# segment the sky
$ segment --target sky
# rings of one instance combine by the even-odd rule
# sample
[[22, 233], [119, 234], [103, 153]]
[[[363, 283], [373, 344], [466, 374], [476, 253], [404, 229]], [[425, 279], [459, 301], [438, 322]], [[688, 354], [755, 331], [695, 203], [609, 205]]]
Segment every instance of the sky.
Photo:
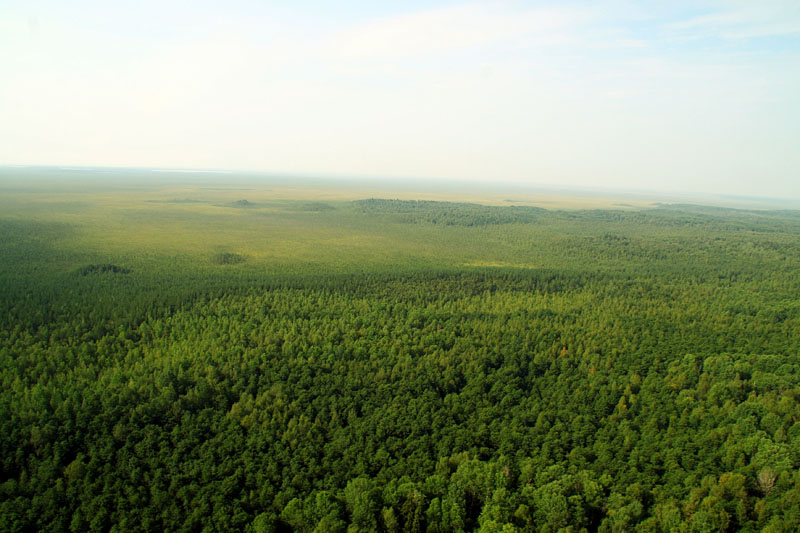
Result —
[[139, 0], [135, 2], [0, 0], [0, 165], [67, 165], [259, 170], [278, 173], [521, 182], [526, 184], [714, 193], [800, 198], [800, 4], [799, 0], [587, 1], [400, 2], [296, 0], [291, 2]]

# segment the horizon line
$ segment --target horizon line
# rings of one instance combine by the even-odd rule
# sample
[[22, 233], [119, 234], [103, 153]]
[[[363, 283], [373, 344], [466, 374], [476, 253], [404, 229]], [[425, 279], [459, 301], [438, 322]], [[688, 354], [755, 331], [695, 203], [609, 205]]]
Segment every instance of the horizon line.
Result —
[[211, 168], [188, 168], [184, 167], [127, 165], [123, 166], [105, 165], [14, 164], [0, 163], [0, 169], [8, 168], [17, 169], [45, 169], [59, 171], [91, 172], [96, 171], [141, 171], [170, 174], [213, 174], [231, 176], [238, 174], [275, 177], [363, 181], [370, 180], [383, 180], [395, 183], [399, 181], [420, 182], [436, 182], [451, 185], [500, 185], [525, 189], [541, 189], [565, 192], [624, 193], [646, 195], [668, 195], [692, 197], [710, 197], [723, 199], [754, 200], [789, 203], [800, 202], [800, 196], [774, 196], [735, 194], [717, 192], [657, 189], [640, 189], [615, 186], [563, 184], [536, 182], [511, 179], [469, 179], [435, 176], [390, 176], [378, 174], [347, 174], [292, 171], [281, 171], [261, 169]]

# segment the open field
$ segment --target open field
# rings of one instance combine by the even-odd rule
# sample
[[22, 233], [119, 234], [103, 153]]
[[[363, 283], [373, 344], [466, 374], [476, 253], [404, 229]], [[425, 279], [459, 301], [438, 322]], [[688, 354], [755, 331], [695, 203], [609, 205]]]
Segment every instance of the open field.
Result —
[[[220, 253], [238, 254], [244, 261], [224, 267], [228, 270], [261, 273], [293, 267], [331, 269], [436, 266], [441, 267], [519, 265], [552, 268], [574, 267], [596, 247], [589, 264], [608, 268], [621, 266], [616, 257], [609, 257], [595, 240], [607, 232], [624, 233], [638, 251], [640, 265], [652, 261], [647, 252], [682, 241], [692, 243], [709, 239], [714, 228], [697, 229], [698, 224], [687, 222], [697, 211], [677, 215], [667, 204], [657, 208], [656, 198], [645, 199], [561, 196], [541, 192], [535, 197], [501, 191], [493, 196], [479, 191], [461, 191], [365, 188], [362, 184], [322, 188], [319, 179], [295, 186], [290, 179], [241, 177], [218, 183], [219, 176], [194, 175], [201, 184], [176, 183], [173, 175], [141, 171], [109, 176], [110, 171], [101, 173], [16, 171], [6, 168], [0, 176], [0, 212], [4, 221], [47, 227], [47, 244], [65, 260], [61, 266], [48, 259], [47, 268], [68, 270], [88, 261], [146, 265], [165, 260], [170, 264], [218, 270], [213, 258]], [[364, 207], [359, 200], [377, 198], [477, 204], [471, 219], [446, 220], [449, 207], [444, 203], [406, 209], [402, 206]], [[755, 218], [753, 212], [728, 211], [746, 233], [750, 218], [758, 225], [775, 225], [774, 217]], [[756, 244], [772, 236], [753, 234]], [[704, 248], [723, 246], [711, 238]], [[627, 261], [637, 262], [636, 254], [628, 254]], [[611, 209], [593, 213], [584, 209]], [[436, 222], [436, 212], [445, 217]]]

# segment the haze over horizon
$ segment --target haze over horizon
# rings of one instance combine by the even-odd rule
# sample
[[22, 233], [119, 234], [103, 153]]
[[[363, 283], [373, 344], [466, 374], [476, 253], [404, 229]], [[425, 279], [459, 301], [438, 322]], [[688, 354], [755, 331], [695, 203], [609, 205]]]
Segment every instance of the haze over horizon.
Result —
[[657, 190], [799, 198], [800, 186], [800, 4], [791, 1], [747, 2], [674, 2], [667, 5], [605, 0], [598, 2], [417, 2], [389, 3], [300, 1], [284, 6], [241, 1], [224, 4], [143, 2], [122, 7], [98, 2], [9, 2], [0, 9], [0, 164], [206, 168], [397, 178], [413, 176], [472, 181], [500, 180], [539, 185]]

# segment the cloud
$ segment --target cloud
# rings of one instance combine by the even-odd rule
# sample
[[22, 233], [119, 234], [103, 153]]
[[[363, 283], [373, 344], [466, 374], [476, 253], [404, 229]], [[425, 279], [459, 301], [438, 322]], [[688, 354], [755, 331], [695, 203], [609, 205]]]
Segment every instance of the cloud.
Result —
[[796, 0], [780, 1], [736, 2], [723, 4], [709, 13], [698, 16], [667, 26], [671, 29], [695, 35], [699, 37], [712, 36], [717, 36], [728, 39], [742, 39], [762, 37], [794, 35], [800, 37], [800, 4]]
[[576, 30], [590, 19], [589, 13], [569, 8], [559, 7], [531, 9], [520, 12], [493, 8], [487, 4], [468, 4], [402, 14], [379, 19], [346, 29], [333, 35], [324, 44], [325, 54], [335, 58], [355, 60], [420, 58], [458, 53], [503, 42], [534, 42], [540, 45], [565, 43], [577, 37]]

